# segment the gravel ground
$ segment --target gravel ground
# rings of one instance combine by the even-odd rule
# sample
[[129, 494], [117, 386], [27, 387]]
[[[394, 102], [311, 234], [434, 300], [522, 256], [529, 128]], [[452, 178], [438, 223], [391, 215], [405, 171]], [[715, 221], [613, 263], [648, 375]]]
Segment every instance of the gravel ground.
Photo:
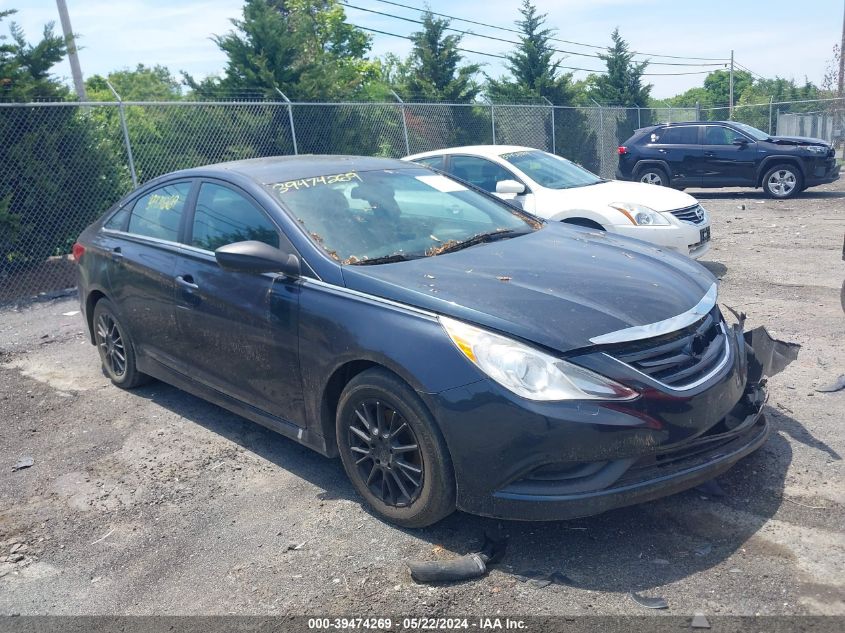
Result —
[[[816, 392], [845, 371], [845, 325], [839, 295], [845, 269], [841, 256], [845, 219], [845, 182], [811, 190], [795, 201], [773, 202], [754, 192], [692, 191], [713, 214], [714, 247], [704, 263], [722, 279], [722, 302], [749, 314], [749, 327], [765, 323], [776, 337], [803, 345], [798, 360], [773, 380], [766, 412], [775, 430], [767, 445], [718, 479], [725, 496], [695, 491], [588, 519], [553, 523], [498, 522], [457, 513], [431, 529], [408, 531], [392, 527], [365, 512], [338, 463], [160, 382], [127, 393], [110, 385], [100, 372], [95, 349], [87, 342], [73, 297], [0, 312], [0, 612], [8, 614], [342, 614], [367, 615], [648, 614], [627, 595], [632, 591], [667, 599], [670, 614], [845, 614], [845, 473], [841, 456], [845, 451], [845, 393]], [[506, 557], [485, 579], [434, 588], [413, 583], [403, 562], [407, 560], [448, 558], [474, 550], [486, 529], [498, 529], [510, 536]], [[522, 582], [518, 574], [527, 570], [565, 573], [567, 585]], [[13, 472], [13, 465], [27, 455], [35, 465]]]

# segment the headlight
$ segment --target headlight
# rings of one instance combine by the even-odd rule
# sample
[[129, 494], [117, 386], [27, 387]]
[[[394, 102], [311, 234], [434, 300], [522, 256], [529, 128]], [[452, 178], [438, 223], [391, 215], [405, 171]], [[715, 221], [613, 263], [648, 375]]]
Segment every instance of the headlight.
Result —
[[608, 206], [621, 212], [635, 225], [642, 226], [670, 225], [669, 221], [661, 214], [648, 207], [637, 204], [619, 202], [608, 204]]
[[818, 146], [808, 145], [803, 148], [811, 153], [825, 155], [828, 153], [829, 149], [827, 146]]
[[462, 354], [492, 379], [519, 396], [532, 400], [543, 401], [582, 400], [629, 400], [639, 396], [637, 392], [609, 379], [506, 337], [445, 317], [440, 317], [439, 321], [450, 338]]

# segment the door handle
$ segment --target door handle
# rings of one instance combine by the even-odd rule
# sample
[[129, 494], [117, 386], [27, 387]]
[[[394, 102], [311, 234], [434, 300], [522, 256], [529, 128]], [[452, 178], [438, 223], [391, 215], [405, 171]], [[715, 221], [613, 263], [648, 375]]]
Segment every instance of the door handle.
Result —
[[710, 157], [715, 156], [715, 152], [709, 151], [705, 151], [705, 156], [706, 156]]
[[658, 152], [662, 154], [667, 154], [668, 152], [668, 150], [666, 149], [660, 148], [662, 149], [658, 149]]
[[180, 275], [175, 278], [178, 285], [185, 289], [192, 290], [199, 290], [199, 285], [195, 284], [191, 275]]
[[118, 261], [122, 260], [124, 256], [122, 253], [122, 249], [119, 245], [111, 250], [110, 256], [113, 261]]

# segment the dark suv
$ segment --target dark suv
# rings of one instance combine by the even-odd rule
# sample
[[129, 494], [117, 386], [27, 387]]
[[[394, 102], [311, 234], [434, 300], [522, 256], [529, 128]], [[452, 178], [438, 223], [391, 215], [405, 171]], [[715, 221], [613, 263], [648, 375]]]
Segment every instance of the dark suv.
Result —
[[762, 187], [767, 195], [774, 198], [789, 198], [811, 186], [832, 182], [840, 177], [833, 148], [823, 140], [809, 138], [772, 136], [751, 126], [742, 123], [718, 121], [675, 123], [652, 126], [637, 130], [618, 150], [619, 158], [617, 178], [678, 188], [695, 187]]

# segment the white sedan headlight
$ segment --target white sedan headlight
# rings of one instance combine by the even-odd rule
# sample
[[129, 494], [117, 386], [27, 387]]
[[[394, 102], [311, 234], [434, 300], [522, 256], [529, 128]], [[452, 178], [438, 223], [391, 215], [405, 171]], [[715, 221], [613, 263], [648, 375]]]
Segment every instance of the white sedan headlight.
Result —
[[638, 392], [598, 374], [547, 354], [539, 350], [511, 339], [448, 317], [440, 317], [439, 322], [461, 353], [492, 379], [519, 396], [532, 400], [543, 401], [582, 400], [628, 400], [638, 397]]
[[660, 213], [646, 206], [637, 204], [620, 202], [615, 202], [607, 205], [621, 212], [634, 224], [640, 226], [647, 226], [670, 225], [669, 221]]

